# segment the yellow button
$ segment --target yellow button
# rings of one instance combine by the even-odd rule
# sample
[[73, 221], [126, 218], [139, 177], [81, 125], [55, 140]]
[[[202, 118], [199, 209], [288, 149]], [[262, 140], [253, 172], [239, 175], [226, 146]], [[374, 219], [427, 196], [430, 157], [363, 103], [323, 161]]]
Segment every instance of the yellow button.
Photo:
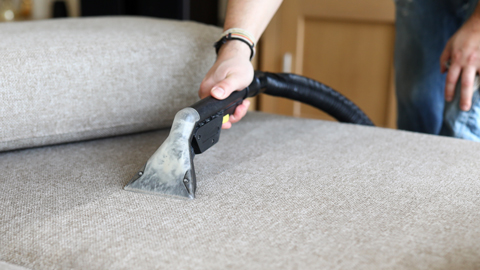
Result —
[[227, 115], [224, 115], [223, 120], [222, 124], [223, 122], [223, 124], [228, 122], [229, 120], [229, 114], [225, 114]]

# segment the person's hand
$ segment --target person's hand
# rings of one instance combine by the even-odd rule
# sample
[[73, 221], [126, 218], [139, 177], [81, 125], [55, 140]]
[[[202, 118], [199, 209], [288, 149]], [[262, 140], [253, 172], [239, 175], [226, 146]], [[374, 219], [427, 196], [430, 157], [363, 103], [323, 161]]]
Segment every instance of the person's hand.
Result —
[[[480, 71], [480, 18], [474, 14], [449, 40], [440, 58], [441, 72], [443, 73], [448, 70], [445, 88], [445, 99], [449, 102], [453, 100], [456, 85], [458, 80], [461, 79], [461, 88], [460, 109], [464, 111], [470, 110], [472, 101], [474, 82], [476, 74]], [[450, 67], [447, 67], [447, 61], [450, 61]]]
[[[249, 60], [251, 51], [244, 43], [232, 40], [224, 44], [220, 49], [217, 60], [203, 80], [200, 86], [199, 94], [200, 98], [204, 98], [210, 95], [217, 99], [222, 100], [229, 96], [233, 91], [242, 90], [248, 86], [252, 82], [254, 74], [253, 66]], [[250, 101], [244, 99], [244, 102], [236, 108], [234, 114], [229, 117], [229, 122], [223, 124], [222, 128], [227, 129], [231, 127], [232, 123], [238, 122], [247, 112], [250, 102]]]

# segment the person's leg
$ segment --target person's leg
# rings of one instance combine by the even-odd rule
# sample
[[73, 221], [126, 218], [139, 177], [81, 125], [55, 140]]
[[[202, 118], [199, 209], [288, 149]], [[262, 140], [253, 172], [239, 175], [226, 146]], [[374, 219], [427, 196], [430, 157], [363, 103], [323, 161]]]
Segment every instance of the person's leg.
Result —
[[[476, 81], [476, 86], [477, 90], [475, 90], [472, 100], [472, 108], [467, 112], [460, 110], [459, 105], [461, 84], [459, 80], [456, 87], [454, 99], [450, 102], [445, 103], [443, 122], [440, 135], [448, 136], [476, 141], [480, 141], [480, 96], [478, 90], [478, 81]], [[467, 0], [464, 6], [464, 11], [460, 15], [464, 17], [464, 20], [468, 19], [475, 8], [477, 4], [478, 0]]]
[[446, 43], [464, 21], [462, 14], [468, 12], [464, 5], [470, 1], [464, 0], [396, 0], [396, 26], [395, 59], [396, 88], [398, 108], [398, 129], [434, 134], [439, 134], [443, 119], [445, 74], [440, 73], [439, 59]]

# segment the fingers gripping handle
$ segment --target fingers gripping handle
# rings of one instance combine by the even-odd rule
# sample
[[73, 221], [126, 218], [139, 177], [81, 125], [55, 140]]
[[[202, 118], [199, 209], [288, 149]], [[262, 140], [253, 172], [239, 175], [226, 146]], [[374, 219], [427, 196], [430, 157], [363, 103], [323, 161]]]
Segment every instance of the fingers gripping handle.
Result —
[[207, 97], [192, 105], [192, 108], [196, 110], [200, 115], [200, 119], [196, 124], [193, 134], [191, 144], [196, 155], [202, 153], [218, 142], [223, 121], [224, 116], [231, 114], [235, 111], [236, 107], [243, 102], [247, 91], [245, 90], [234, 92], [227, 98], [223, 100], [218, 100], [212, 97]]
[[257, 71], [250, 85], [244, 89], [240, 91], [235, 91], [230, 94], [230, 96], [223, 100], [219, 100], [214, 98], [210, 96], [199, 101], [191, 106], [193, 108], [199, 113], [200, 117], [199, 123], [213, 116], [218, 114], [223, 113], [222, 116], [228, 114], [233, 113], [236, 107], [242, 103], [245, 98], [255, 96], [261, 92], [262, 92], [264, 86], [262, 81], [265, 73]]
[[199, 101], [190, 107], [195, 109], [199, 113], [200, 117], [199, 122], [202, 122], [209, 118], [213, 116], [217, 116], [220, 114], [224, 115], [230, 113], [233, 107], [233, 112], [237, 105], [242, 103], [246, 96], [248, 90], [246, 89], [241, 91], [237, 91], [233, 92], [230, 96], [223, 100], [219, 100], [214, 98], [210, 96]]
[[230, 96], [223, 100], [218, 100], [212, 97], [205, 98], [190, 106], [197, 111], [200, 116], [200, 120], [196, 124], [192, 137], [191, 144], [196, 155], [202, 153], [218, 142], [220, 135], [221, 127], [224, 121], [223, 120], [226, 116], [234, 113], [237, 106], [241, 104], [248, 94], [248, 88], [238, 91], [233, 92]]

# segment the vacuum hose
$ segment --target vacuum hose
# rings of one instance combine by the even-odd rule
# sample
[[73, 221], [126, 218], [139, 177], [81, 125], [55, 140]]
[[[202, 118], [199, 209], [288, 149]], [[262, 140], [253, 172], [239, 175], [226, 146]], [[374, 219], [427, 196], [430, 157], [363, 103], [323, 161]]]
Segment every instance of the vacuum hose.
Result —
[[[340, 122], [349, 123], [353, 123], [363, 125], [374, 126], [373, 122], [355, 104], [339, 93], [331, 88], [319, 82], [299, 75], [284, 73], [272, 73], [256, 71], [254, 80], [251, 85], [257, 87], [248, 87], [251, 89], [262, 89], [259, 91], [268, 95], [282, 97], [298, 101], [315, 107], [325, 112], [336, 119]], [[249, 93], [248, 96], [253, 96], [258, 93]]]

